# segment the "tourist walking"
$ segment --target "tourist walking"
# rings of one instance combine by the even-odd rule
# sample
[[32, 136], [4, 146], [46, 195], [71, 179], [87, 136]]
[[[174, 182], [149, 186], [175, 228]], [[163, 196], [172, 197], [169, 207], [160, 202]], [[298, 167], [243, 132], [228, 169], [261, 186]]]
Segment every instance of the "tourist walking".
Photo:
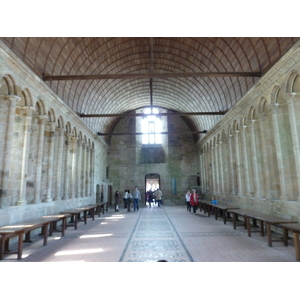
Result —
[[125, 190], [123, 196], [124, 207], [126, 210], [127, 206], [128, 192], [129, 191]]
[[115, 212], [119, 212], [119, 194], [118, 189], [115, 193]]
[[133, 196], [134, 206], [134, 211], [139, 210], [139, 201], [141, 200], [141, 196], [140, 192], [137, 188], [136, 186], [135, 188], [132, 195]]
[[159, 207], [161, 207], [162, 203], [162, 193], [160, 189], [157, 189], [154, 193], [154, 194], [156, 201], [157, 202]]
[[189, 189], [186, 193], [185, 198], [187, 206], [187, 211], [190, 212], [191, 212], [191, 207], [190, 200], [191, 194]]
[[131, 190], [127, 190], [128, 194], [127, 203], [127, 211], [130, 212], [131, 212], [131, 205], [132, 199], [132, 195], [130, 191]]
[[197, 195], [195, 188], [194, 190], [193, 188], [192, 193], [190, 196], [190, 202], [191, 206], [193, 209], [193, 213], [196, 213], [197, 208], [198, 204], [198, 198], [199, 200], [198, 193]]

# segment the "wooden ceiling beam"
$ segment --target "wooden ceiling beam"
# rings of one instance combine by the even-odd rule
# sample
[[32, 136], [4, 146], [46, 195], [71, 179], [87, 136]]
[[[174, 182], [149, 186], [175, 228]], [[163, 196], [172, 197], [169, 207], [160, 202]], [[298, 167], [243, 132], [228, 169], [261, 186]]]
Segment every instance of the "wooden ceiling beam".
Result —
[[[227, 110], [223, 111], [215, 112], [183, 112], [163, 113], [153, 114], [156, 116], [188, 116], [207, 115], [224, 115], [229, 111]], [[146, 115], [143, 113], [134, 113], [114, 114], [89, 114], [79, 113], [79, 116], [82, 118], [91, 118], [110, 117], [141, 117]]]
[[198, 72], [176, 73], [156, 73], [151, 72], [147, 73], [139, 73], [117, 74], [108, 74], [86, 75], [45, 75], [42, 77], [44, 81], [57, 81], [80, 80], [96, 80], [119, 79], [134, 79], [155, 78], [177, 78], [181, 77], [185, 78], [194, 77], [194, 78], [199, 77], [261, 77], [263, 73], [259, 72]]

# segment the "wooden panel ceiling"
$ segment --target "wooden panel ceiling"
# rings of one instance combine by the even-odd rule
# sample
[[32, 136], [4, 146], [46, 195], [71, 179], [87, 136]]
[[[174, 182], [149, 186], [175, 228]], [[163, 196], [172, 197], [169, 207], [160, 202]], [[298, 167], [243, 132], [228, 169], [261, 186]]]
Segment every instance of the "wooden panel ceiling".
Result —
[[[182, 113], [197, 112], [216, 112], [229, 110], [259, 79], [260, 74], [264, 74], [300, 39], [289, 37], [257, 37], [253, 38], [243, 37], [210, 37], [189, 38], [171, 37], [139, 38], [131, 37], [114, 38], [104, 37], [94, 38], [90, 37], [82, 38], [70, 37], [46, 38], [6, 37], [1, 39], [14, 53], [40, 77], [44, 79], [51, 89], [73, 110], [80, 114], [123, 114], [151, 104]], [[223, 116], [221, 115], [207, 115], [195, 116], [189, 115], [188, 118], [193, 130], [210, 130]], [[99, 117], [97, 118], [82, 118], [94, 132], [111, 133], [117, 117]], [[61, 77], [66, 74], [70, 77]], [[150, 81], [152, 89], [150, 93]]]

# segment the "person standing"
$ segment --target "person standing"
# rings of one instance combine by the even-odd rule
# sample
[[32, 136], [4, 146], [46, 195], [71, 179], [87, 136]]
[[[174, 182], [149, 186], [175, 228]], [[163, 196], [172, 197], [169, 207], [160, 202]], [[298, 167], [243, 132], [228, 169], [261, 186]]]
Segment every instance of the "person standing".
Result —
[[115, 212], [119, 212], [119, 194], [118, 189], [115, 193]]
[[196, 213], [197, 205], [198, 207], [198, 198], [199, 200], [198, 193], [197, 195], [195, 188], [194, 190], [193, 188], [192, 193], [190, 196], [190, 203], [193, 209], [193, 213]]
[[188, 190], [185, 196], [187, 207], [187, 211], [190, 212], [191, 212], [191, 208], [190, 199], [191, 195], [190, 190]]
[[161, 207], [162, 197], [162, 193], [160, 189], [157, 189], [154, 193], [154, 195], [159, 207]]
[[125, 190], [123, 196], [124, 206], [125, 210], [127, 208], [128, 192], [129, 191]]
[[133, 195], [134, 205], [134, 211], [139, 210], [139, 201], [141, 200], [141, 196], [140, 192], [136, 186], [135, 189], [133, 192], [132, 197]]
[[131, 212], [131, 208], [130, 210], [131, 206], [132, 199], [132, 195], [130, 191], [131, 190], [127, 190], [128, 195], [127, 200], [127, 211], [130, 212]]

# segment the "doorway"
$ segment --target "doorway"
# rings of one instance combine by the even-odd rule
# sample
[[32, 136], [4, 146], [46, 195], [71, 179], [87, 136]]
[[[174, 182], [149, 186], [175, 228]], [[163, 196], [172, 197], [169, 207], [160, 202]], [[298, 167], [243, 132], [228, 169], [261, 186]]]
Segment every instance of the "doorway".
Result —
[[160, 182], [160, 175], [155, 173], [150, 173], [145, 176], [145, 205], [147, 205], [148, 201], [148, 191], [152, 191], [152, 192], [158, 189], [161, 189]]

